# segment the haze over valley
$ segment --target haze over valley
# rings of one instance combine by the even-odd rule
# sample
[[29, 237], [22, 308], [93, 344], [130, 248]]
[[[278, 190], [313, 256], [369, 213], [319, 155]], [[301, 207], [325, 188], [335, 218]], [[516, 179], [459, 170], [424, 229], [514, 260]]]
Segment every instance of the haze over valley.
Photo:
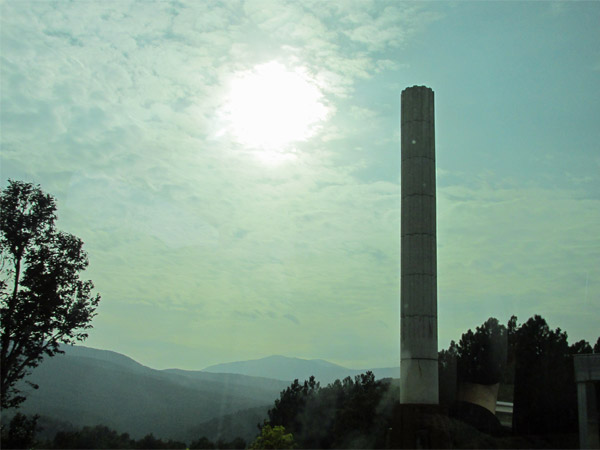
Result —
[[[41, 387], [37, 390], [27, 389], [28, 397], [20, 409], [25, 414], [40, 414], [48, 437], [52, 438], [57, 429], [74, 429], [102, 424], [121, 432], [127, 432], [136, 440], [150, 433], [160, 438], [189, 441], [203, 435], [214, 441], [220, 439], [231, 440], [239, 436], [250, 442], [257, 434], [257, 425], [267, 418], [267, 412], [281, 392], [296, 378], [303, 381], [313, 375], [324, 386], [336, 380], [355, 376], [366, 371], [347, 368], [320, 360], [306, 360], [281, 356], [273, 356], [257, 360], [222, 364], [195, 371], [174, 369], [156, 370], [145, 366], [124, 355], [111, 351], [94, 349], [83, 346], [65, 346], [65, 354], [46, 359], [27, 379]], [[385, 368], [372, 370], [378, 378], [399, 377], [399, 368]]]

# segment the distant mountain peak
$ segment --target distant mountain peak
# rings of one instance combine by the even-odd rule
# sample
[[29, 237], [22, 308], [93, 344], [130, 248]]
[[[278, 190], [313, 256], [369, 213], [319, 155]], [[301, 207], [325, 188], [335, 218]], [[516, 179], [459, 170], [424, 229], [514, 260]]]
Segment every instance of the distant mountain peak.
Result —
[[[235, 374], [276, 379], [290, 382], [296, 379], [300, 381], [308, 380], [312, 375], [323, 386], [338, 379], [342, 380], [348, 376], [352, 377], [367, 371], [347, 368], [322, 359], [305, 359], [280, 355], [272, 355], [263, 358], [212, 365], [203, 369], [203, 372], [227, 374]], [[377, 378], [390, 377], [395, 378], [399, 377], [399, 369], [372, 369]]]

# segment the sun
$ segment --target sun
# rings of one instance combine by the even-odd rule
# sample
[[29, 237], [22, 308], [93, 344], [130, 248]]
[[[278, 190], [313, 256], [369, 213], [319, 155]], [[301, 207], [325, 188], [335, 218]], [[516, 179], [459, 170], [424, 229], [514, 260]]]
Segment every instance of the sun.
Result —
[[306, 140], [316, 133], [327, 116], [328, 110], [321, 90], [309, 76], [305, 68], [288, 69], [284, 64], [273, 62], [257, 65], [253, 69], [235, 74], [231, 82], [228, 100], [225, 106], [225, 116], [229, 132], [236, 141], [247, 147], [258, 150], [264, 156], [270, 155], [275, 159], [291, 154], [293, 143]]

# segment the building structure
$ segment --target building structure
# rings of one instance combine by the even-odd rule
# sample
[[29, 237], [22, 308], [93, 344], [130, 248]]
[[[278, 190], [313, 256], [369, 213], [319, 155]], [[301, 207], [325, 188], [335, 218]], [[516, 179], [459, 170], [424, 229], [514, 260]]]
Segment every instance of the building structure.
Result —
[[401, 380], [400, 403], [405, 404], [438, 405], [437, 296], [436, 217], [434, 94], [432, 89], [422, 86], [414, 86], [405, 89], [401, 95], [401, 312]]
[[579, 434], [580, 448], [585, 449], [596, 449], [600, 448], [600, 429], [599, 425], [600, 417], [598, 399], [599, 396], [597, 391], [600, 387], [600, 354], [580, 354], [574, 356], [575, 380], [577, 384], [578, 406]]

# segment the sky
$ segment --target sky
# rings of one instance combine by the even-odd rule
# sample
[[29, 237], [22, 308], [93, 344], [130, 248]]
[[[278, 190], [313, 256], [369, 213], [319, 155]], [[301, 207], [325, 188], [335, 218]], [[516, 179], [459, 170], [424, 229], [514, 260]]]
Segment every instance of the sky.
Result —
[[493, 316], [506, 323], [513, 313], [521, 323], [536, 313], [568, 333], [570, 343], [583, 339], [596, 342], [600, 326], [600, 1], [557, 2], [251, 1], [4, 1], [0, 3], [0, 139], [1, 187], [9, 178], [35, 183], [58, 200], [58, 227], [83, 239], [91, 263], [82, 277], [92, 279], [102, 299], [85, 345], [123, 353], [152, 368], [200, 369], [218, 363], [259, 358], [274, 354], [329, 361], [357, 369], [399, 366], [400, 237], [400, 92], [411, 85], [427, 85], [435, 91], [438, 262], [438, 328], [440, 349]]

